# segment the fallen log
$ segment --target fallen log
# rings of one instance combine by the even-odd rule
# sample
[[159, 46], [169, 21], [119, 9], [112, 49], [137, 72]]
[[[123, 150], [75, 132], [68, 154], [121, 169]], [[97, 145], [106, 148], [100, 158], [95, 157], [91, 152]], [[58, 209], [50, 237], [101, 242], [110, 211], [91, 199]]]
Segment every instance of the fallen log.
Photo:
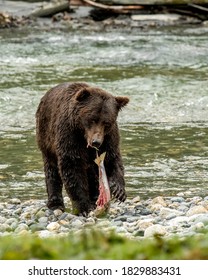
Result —
[[46, 3], [45, 3], [37, 9], [30, 14], [30, 16], [35, 17], [49, 17], [54, 15], [60, 12], [69, 11], [69, 1], [67, 0], [63, 0], [54, 2]]

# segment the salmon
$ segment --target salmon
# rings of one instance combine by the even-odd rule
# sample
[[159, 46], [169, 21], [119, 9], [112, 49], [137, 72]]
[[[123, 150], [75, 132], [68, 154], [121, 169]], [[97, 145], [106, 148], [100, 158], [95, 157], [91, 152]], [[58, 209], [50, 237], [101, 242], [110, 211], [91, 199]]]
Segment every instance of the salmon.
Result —
[[97, 165], [98, 165], [99, 173], [99, 194], [98, 198], [96, 202], [97, 208], [106, 210], [109, 206], [111, 197], [109, 185], [104, 164], [104, 158], [105, 160], [106, 151], [99, 156], [97, 152], [97, 158], [94, 160]]

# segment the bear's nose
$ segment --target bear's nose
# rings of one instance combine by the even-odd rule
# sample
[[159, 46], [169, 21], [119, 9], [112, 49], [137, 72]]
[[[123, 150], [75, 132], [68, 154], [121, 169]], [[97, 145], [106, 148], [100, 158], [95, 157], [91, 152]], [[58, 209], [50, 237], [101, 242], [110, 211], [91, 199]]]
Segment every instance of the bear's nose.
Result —
[[96, 148], [99, 148], [101, 144], [101, 141], [97, 139], [94, 139], [92, 142], [92, 146]]

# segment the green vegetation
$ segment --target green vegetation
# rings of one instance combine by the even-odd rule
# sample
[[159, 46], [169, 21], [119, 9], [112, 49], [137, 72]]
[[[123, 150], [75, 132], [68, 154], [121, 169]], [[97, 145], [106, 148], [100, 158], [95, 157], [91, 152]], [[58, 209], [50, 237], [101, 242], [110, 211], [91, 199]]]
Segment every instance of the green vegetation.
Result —
[[208, 235], [207, 233], [192, 237], [188, 237], [181, 240], [177, 238], [168, 239], [163, 239], [159, 237], [155, 237], [154, 239], [132, 240], [119, 236], [114, 233], [105, 234], [101, 232], [93, 230], [88, 231], [84, 231], [79, 234], [71, 234], [66, 237], [57, 237], [42, 239], [33, 235], [13, 236], [0, 237], [0, 259], [5, 260], [12, 260], [45, 259], [49, 260], [68, 259], [86, 259], [90, 260], [99, 259], [129, 259], [158, 260], [173, 259], [177, 260], [184, 259], [208, 259]]

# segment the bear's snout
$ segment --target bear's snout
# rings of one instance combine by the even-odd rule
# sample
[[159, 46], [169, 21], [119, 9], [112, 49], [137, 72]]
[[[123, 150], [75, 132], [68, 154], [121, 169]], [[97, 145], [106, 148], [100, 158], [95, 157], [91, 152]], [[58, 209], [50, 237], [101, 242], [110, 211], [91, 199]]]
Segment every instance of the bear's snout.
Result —
[[86, 135], [87, 141], [87, 147], [91, 147], [98, 148], [102, 145], [104, 137], [104, 128], [101, 126], [94, 126], [92, 127], [91, 128], [91, 129], [87, 131]]

